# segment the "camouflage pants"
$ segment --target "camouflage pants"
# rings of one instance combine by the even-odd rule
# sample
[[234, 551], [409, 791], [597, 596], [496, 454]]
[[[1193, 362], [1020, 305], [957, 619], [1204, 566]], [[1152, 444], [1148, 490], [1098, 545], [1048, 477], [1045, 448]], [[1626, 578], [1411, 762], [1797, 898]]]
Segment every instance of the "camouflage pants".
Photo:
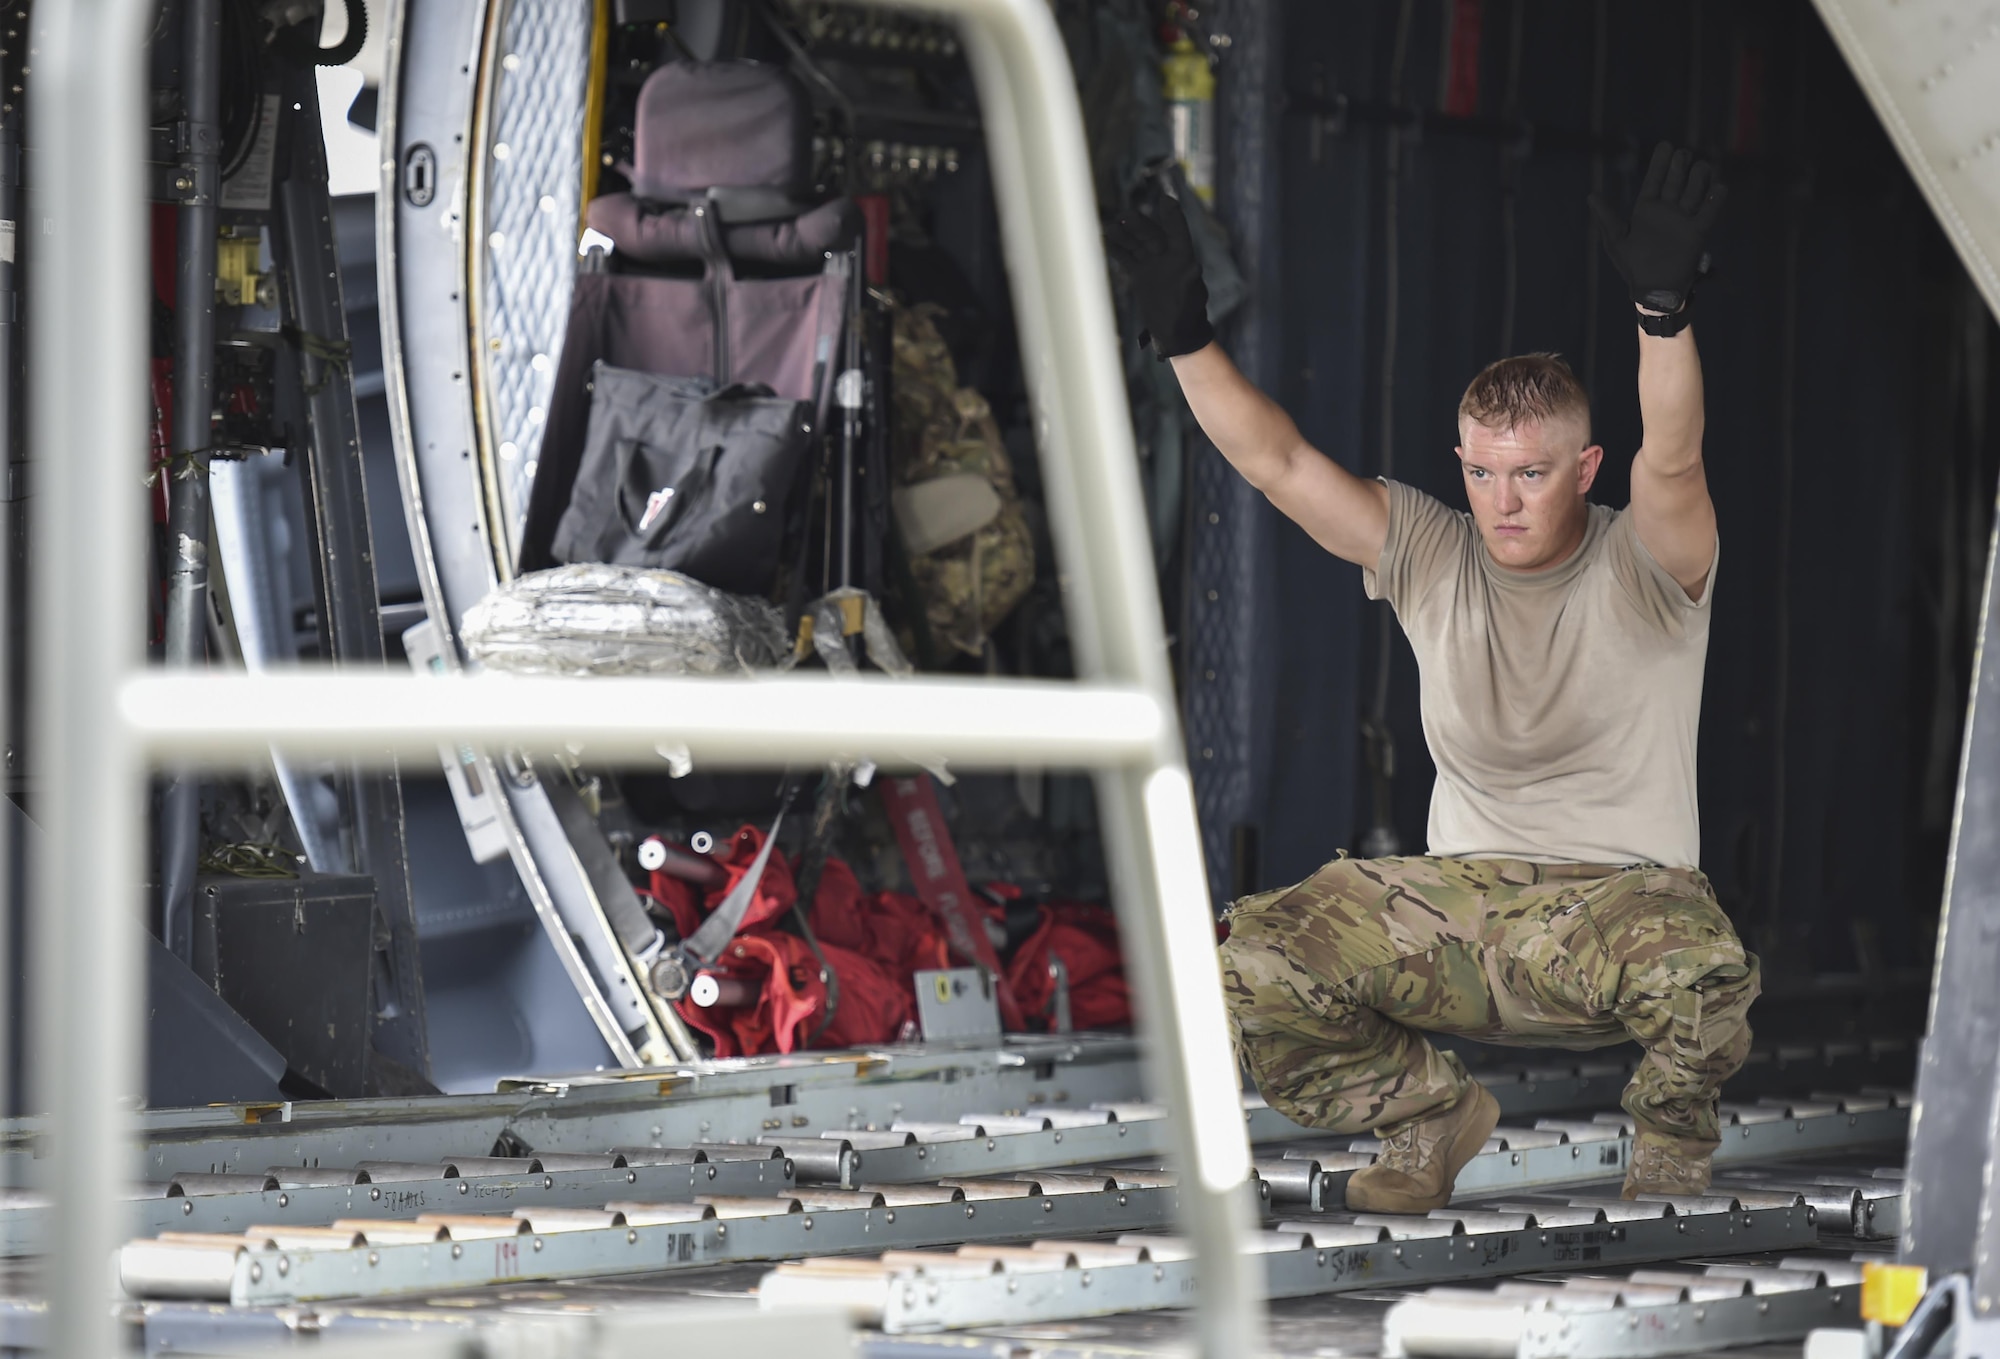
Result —
[[1760, 990], [1757, 959], [1745, 951], [1702, 875], [1694, 870], [1406, 857], [1335, 861], [1296, 886], [1237, 901], [1221, 962], [1237, 1050], [1269, 1104], [1301, 1124], [1331, 1131], [1394, 1130], [1452, 1105], [1471, 1079], [1455, 1054], [1439, 1052], [1419, 1030], [1514, 1045], [1591, 1048], [1635, 1039], [1646, 1053], [1622, 1104], [1643, 1129], [1711, 1142], [1718, 1138], [1717, 1089], [1745, 1060], [1751, 1038], [1745, 1012]]

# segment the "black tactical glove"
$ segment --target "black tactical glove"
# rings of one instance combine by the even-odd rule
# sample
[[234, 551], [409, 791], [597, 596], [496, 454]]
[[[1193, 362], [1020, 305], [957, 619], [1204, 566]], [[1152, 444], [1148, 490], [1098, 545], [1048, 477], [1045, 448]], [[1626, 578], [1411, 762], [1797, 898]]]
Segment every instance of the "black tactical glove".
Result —
[[1149, 343], [1161, 359], [1196, 352], [1215, 338], [1207, 317], [1207, 294], [1197, 252], [1180, 203], [1166, 194], [1158, 177], [1148, 177], [1135, 192], [1125, 208], [1105, 226], [1105, 245], [1116, 278], [1135, 303], [1143, 324], [1141, 343]]
[[[1691, 297], [1692, 288], [1706, 267], [1705, 243], [1726, 198], [1726, 187], [1715, 179], [1715, 167], [1663, 142], [1656, 147], [1632, 211], [1629, 227], [1623, 227], [1602, 199], [1594, 194], [1588, 199], [1608, 254], [1627, 285], [1634, 304], [1655, 312], [1680, 313]], [[1658, 329], [1641, 321], [1651, 334], [1672, 334], [1686, 322]]]

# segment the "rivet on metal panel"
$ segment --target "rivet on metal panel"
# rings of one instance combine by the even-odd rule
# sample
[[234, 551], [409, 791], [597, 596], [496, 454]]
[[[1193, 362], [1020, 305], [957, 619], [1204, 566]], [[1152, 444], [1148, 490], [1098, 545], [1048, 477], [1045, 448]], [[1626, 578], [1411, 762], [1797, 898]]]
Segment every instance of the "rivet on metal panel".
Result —
[[1053, 1212], [1053, 1201], [1048, 1199], [1044, 1199], [1042, 1206], [1044, 1212]]
[[458, 1192], [462, 1195], [469, 1194], [469, 1184], [461, 1179], [458, 1185]]
[[367, 1259], [367, 1263], [372, 1267], [379, 1264], [379, 1253], [375, 1251], [369, 1251]]
[[191, 1200], [183, 1200], [182, 1209], [184, 1215], [191, 1215], [193, 1211], [194, 1206]]
[[628, 1230], [627, 1240], [629, 1244], [636, 1245], [638, 1239], [637, 1230]]
[[371, 1201], [379, 1201], [381, 1197], [381, 1190], [378, 1188], [373, 1188], [370, 1193]]
[[453, 1259], [457, 1259], [462, 1258], [463, 1252], [462, 1244], [454, 1243], [451, 1254]]
[[288, 1207], [290, 1202], [289, 1195], [285, 1193], [280, 1193], [278, 1200], [278, 1205], [281, 1209]]
[[544, 1246], [544, 1242], [542, 1238], [536, 1237], [533, 1242], [533, 1247], [534, 1251], [539, 1252], [543, 1250]]
[[813, 1221], [812, 1217], [808, 1215], [802, 1219], [802, 1226], [803, 1230], [810, 1231], [813, 1227]]
[[1086, 1271], [1081, 1274], [1080, 1281], [1082, 1287], [1089, 1287], [1092, 1282], [1092, 1276], [1090, 1272]]
[[250, 1278], [253, 1283], [260, 1282], [263, 1276], [263, 1271], [260, 1264], [253, 1263], [250, 1268]]
[[896, 1222], [896, 1215], [894, 1210], [888, 1210], [885, 1214], [885, 1223], [892, 1225]]
[[965, 1206], [965, 1216], [970, 1219], [976, 1216], [976, 1210], [972, 1205]]
[[281, 1277], [288, 1276], [290, 1267], [288, 1257], [281, 1256], [277, 1262], [277, 1272]]

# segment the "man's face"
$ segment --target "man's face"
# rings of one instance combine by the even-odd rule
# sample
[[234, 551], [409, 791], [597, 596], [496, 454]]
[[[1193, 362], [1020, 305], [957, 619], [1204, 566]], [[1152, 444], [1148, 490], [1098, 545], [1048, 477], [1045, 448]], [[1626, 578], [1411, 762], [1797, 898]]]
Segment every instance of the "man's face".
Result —
[[1586, 494], [1602, 459], [1602, 447], [1585, 445], [1581, 422], [1559, 419], [1498, 430], [1467, 419], [1461, 422], [1462, 443], [1458, 448], [1470, 508], [1485, 546], [1496, 563], [1517, 570], [1533, 571], [1553, 566], [1566, 559], [1581, 542], [1587, 522]]

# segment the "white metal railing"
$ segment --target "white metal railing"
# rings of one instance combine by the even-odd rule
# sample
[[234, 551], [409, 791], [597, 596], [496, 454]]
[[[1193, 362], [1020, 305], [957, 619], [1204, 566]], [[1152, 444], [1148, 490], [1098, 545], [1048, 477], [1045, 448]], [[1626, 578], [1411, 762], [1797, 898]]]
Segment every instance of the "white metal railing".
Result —
[[913, 681], [426, 679], [322, 670], [291, 674], [166, 673], [142, 668], [141, 500], [135, 486], [145, 441], [144, 44], [149, 0], [71, 0], [36, 11], [40, 41], [29, 104], [37, 142], [36, 275], [65, 282], [32, 316], [32, 441], [40, 472], [33, 601], [35, 750], [49, 851], [35, 866], [35, 1066], [53, 1123], [44, 1182], [62, 1206], [51, 1227], [49, 1350], [81, 1359], [115, 1350], [104, 1263], [124, 1232], [117, 1199], [137, 1078], [144, 776], [153, 761], [261, 762], [272, 745], [380, 760], [433, 751], [441, 738], [531, 749], [581, 745], [596, 759], [650, 759], [667, 743], [713, 762], [817, 761], [839, 756], [1094, 768], [1106, 849], [1156, 1087], [1175, 1110], [1185, 1219], [1201, 1253], [1200, 1350], [1213, 1357], [1255, 1353], [1262, 1335], [1257, 1273], [1236, 1245], [1247, 1220], [1247, 1155], [1190, 784], [1184, 766], [1078, 102], [1066, 54], [1044, 0], [933, 0], [916, 7], [956, 17], [979, 89], [1080, 684]]

